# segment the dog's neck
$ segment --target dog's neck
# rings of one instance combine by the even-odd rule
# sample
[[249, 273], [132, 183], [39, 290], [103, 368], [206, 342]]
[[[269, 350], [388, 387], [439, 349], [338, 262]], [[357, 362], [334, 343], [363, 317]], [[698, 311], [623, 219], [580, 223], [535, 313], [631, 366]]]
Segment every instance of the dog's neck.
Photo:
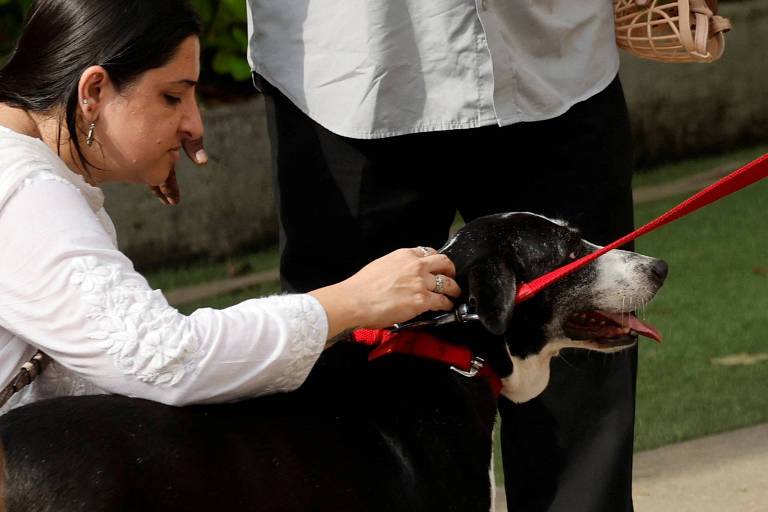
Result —
[[465, 324], [453, 324], [427, 329], [433, 335], [450, 343], [465, 346], [475, 355], [481, 357], [494, 371], [502, 379], [511, 375], [513, 368], [506, 347], [506, 343], [501, 337], [491, 334], [479, 321]]
[[[468, 377], [487, 376], [496, 396], [500, 391], [502, 377], [507, 377], [508, 373], [499, 375], [496, 364], [490, 362], [494, 355], [486, 349], [481, 353], [471, 348], [466, 342], [468, 332], [454, 333], [449, 341], [446, 336], [451, 330], [431, 328], [430, 329], [408, 330], [393, 333], [388, 330], [374, 330], [360, 329], [353, 332], [351, 337], [355, 342], [367, 344], [374, 347], [369, 356], [369, 361], [395, 353], [404, 354], [442, 362], [458, 372]], [[484, 343], [470, 343], [478, 347], [490, 344]], [[467, 323], [460, 326], [465, 327]]]

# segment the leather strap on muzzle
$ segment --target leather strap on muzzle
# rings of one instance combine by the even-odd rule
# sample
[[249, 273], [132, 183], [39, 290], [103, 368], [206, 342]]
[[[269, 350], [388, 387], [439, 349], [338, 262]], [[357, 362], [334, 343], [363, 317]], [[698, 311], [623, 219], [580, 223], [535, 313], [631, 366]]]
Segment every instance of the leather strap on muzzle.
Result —
[[616, 41], [619, 47], [638, 57], [663, 62], [711, 62], [718, 59], [723, 53], [725, 44], [724, 34], [732, 28], [729, 20], [717, 14], [717, 0], [653, 0], [646, 6], [638, 6], [635, 0], [614, 0], [614, 18], [616, 34]]

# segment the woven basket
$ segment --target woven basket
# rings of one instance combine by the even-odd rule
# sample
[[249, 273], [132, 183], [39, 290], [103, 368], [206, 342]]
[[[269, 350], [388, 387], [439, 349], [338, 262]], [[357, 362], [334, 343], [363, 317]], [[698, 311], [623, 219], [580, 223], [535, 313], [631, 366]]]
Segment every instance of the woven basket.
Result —
[[727, 19], [716, 15], [717, 5], [716, 0], [652, 0], [646, 7], [637, 7], [635, 0], [614, 0], [616, 40], [619, 47], [641, 58], [665, 62], [712, 62], [722, 55], [724, 48], [724, 33], [731, 29], [731, 24]]

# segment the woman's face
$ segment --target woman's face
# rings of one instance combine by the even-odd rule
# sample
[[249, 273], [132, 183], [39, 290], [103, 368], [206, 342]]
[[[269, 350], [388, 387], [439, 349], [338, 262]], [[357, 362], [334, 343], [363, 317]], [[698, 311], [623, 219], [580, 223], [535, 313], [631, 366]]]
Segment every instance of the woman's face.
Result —
[[107, 171], [94, 173], [99, 181], [118, 181], [140, 183], [155, 186], [162, 184], [180, 157], [182, 141], [201, 137], [203, 132], [202, 122], [195, 96], [195, 88], [200, 72], [199, 60], [200, 50], [199, 39], [195, 36], [191, 36], [182, 42], [173, 57], [162, 67], [149, 70], [139, 77], [137, 82], [120, 91], [112, 90], [96, 122], [95, 133], [99, 148], [89, 160]]

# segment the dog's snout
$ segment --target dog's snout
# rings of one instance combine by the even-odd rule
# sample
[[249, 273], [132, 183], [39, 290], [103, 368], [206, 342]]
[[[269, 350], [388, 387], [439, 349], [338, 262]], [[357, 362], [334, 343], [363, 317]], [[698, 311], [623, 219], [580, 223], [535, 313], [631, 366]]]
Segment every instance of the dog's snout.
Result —
[[660, 282], [663, 282], [667, 276], [668, 272], [668, 264], [663, 260], [656, 260], [651, 269], [654, 277]]

